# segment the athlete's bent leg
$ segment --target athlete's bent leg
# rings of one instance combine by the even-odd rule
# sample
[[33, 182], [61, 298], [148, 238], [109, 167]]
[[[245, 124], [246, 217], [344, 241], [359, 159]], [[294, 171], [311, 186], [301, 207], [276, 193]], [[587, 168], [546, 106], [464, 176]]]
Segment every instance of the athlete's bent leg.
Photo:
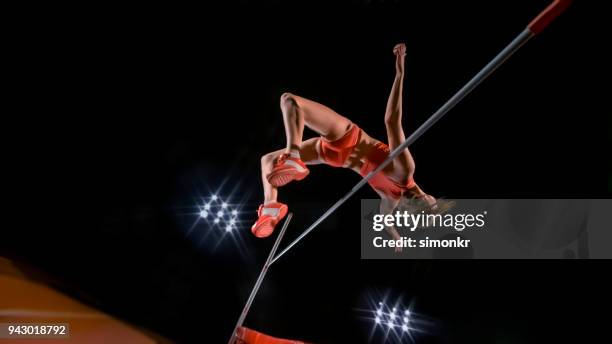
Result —
[[[286, 215], [288, 211], [288, 207], [284, 204], [277, 201], [278, 191], [277, 187], [271, 184], [268, 179], [268, 175], [273, 171], [274, 165], [278, 162], [278, 158], [285, 155], [284, 150], [279, 150], [266, 154], [261, 159], [261, 167], [262, 181], [264, 192], [264, 203], [258, 208], [258, 219], [251, 229], [252, 233], [258, 237], [266, 237], [272, 234], [275, 227]], [[305, 164], [316, 164], [320, 163], [316, 149], [316, 142], [319, 138], [314, 138], [305, 141], [300, 145], [299, 150], [301, 155], [305, 161]]]

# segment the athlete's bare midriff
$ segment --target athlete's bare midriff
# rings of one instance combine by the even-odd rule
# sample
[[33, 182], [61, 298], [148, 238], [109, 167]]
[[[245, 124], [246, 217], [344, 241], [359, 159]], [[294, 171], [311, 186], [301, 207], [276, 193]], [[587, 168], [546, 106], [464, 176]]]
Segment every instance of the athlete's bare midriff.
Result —
[[[382, 141], [380, 141], [368, 135], [365, 131], [361, 130], [361, 132], [357, 143], [354, 149], [346, 161], [343, 167], [347, 168], [359, 173], [366, 162], [367, 157], [371, 149]], [[390, 164], [385, 168], [385, 172], [392, 169], [394, 165]]]

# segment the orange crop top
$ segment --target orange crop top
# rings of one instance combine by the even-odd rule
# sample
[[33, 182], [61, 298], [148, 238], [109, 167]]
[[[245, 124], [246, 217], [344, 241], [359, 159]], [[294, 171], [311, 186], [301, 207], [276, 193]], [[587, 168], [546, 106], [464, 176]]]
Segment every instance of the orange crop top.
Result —
[[[323, 138], [320, 139], [320, 156], [325, 163], [335, 167], [343, 167], [345, 163], [357, 144], [362, 130], [356, 125], [352, 123], [352, 126], [344, 136], [334, 141], [330, 141]], [[371, 178], [368, 182], [371, 187], [393, 199], [399, 199], [405, 191], [417, 185], [412, 178], [405, 184], [399, 183], [391, 179], [381, 171]], [[360, 175], [365, 176], [379, 166], [388, 156], [390, 152], [389, 147], [385, 144], [381, 142], [377, 142], [368, 153], [364, 163], [360, 171]]]

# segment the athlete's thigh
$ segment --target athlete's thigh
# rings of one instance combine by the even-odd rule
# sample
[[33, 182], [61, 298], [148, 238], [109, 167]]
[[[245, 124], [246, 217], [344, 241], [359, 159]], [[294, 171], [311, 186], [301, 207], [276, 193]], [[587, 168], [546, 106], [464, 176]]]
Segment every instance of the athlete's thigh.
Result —
[[303, 113], [306, 126], [313, 130], [322, 136], [329, 140], [334, 140], [343, 136], [349, 129], [351, 122], [349, 119], [339, 114], [330, 108], [322, 104], [299, 96], [294, 96], [300, 109]]

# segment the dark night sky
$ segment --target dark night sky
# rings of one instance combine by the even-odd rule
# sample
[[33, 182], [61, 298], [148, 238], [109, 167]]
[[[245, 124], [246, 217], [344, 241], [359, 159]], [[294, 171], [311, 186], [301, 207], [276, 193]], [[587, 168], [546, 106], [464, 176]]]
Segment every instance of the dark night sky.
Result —
[[[352, 119], [374, 137], [384, 138], [384, 110], [394, 71], [391, 47], [401, 41], [407, 44], [404, 121], [407, 133], [415, 129], [519, 32], [548, 1], [460, 2], [365, 1], [334, 5], [304, 1], [288, 5], [278, 1], [259, 5], [236, 2], [223, 8], [190, 9], [166, 8], [103, 9], [109, 16], [88, 13], [71, 23], [57, 21], [58, 29], [32, 33], [27, 44], [32, 53], [23, 53], [23, 88], [37, 95], [25, 101], [22, 117], [28, 133], [16, 142], [20, 162], [28, 176], [26, 208], [19, 229], [8, 233], [0, 244], [0, 252], [38, 267], [60, 280], [62, 289], [110, 313], [185, 343], [220, 343], [227, 338], [273, 241], [256, 239], [247, 232], [260, 202], [259, 157], [285, 145], [278, 97], [287, 91], [319, 101]], [[592, 261], [367, 261], [359, 260], [358, 210], [360, 198], [375, 198], [375, 192], [364, 189], [272, 269], [245, 324], [272, 334], [324, 343], [365, 343], [369, 326], [354, 315], [369, 290], [390, 290], [415, 302], [416, 310], [435, 319], [439, 327], [420, 343], [489, 342], [527, 343], [556, 338], [580, 338], [592, 332], [594, 310], [609, 298], [610, 285], [602, 275], [609, 263]], [[590, 18], [597, 11], [581, 0], [540, 36], [526, 46], [411, 147], [417, 166], [415, 179], [430, 194], [454, 198], [609, 198], [612, 193], [609, 108], [601, 106], [604, 90], [603, 23]], [[244, 243], [251, 254], [246, 258], [228, 241], [212, 252], [209, 244], [197, 245], [207, 228], [200, 226], [188, 237], [184, 236], [196, 196], [225, 183], [220, 192], [244, 203]], [[281, 191], [281, 198], [296, 214], [287, 236], [292, 239], [359, 180], [358, 174], [318, 165], [306, 180]]]

